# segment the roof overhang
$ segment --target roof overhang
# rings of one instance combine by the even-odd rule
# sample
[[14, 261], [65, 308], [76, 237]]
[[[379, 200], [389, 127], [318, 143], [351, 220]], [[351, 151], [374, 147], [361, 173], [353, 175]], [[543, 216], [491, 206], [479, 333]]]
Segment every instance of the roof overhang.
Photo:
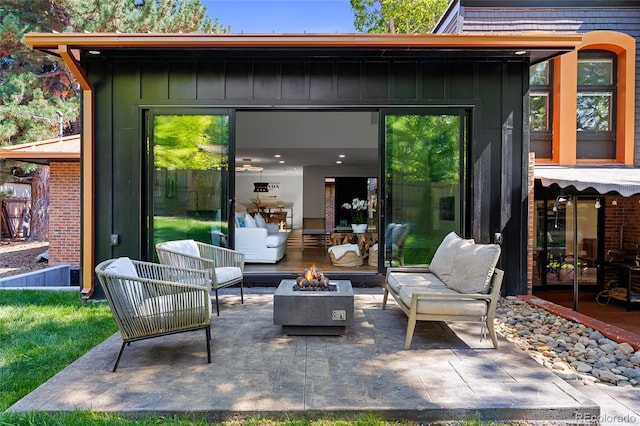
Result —
[[625, 197], [640, 194], [640, 169], [631, 167], [598, 167], [564, 166], [535, 166], [534, 175], [535, 179], [539, 179], [544, 187], [548, 187], [555, 183], [562, 189], [573, 187], [578, 191], [582, 191], [592, 189], [602, 195], [609, 194], [618, 194]]
[[339, 54], [340, 49], [387, 49], [400, 50], [404, 49], [468, 51], [480, 54], [484, 51], [500, 52], [505, 55], [528, 56], [533, 63], [575, 50], [582, 40], [582, 34], [563, 34], [540, 32], [529, 32], [518, 34], [330, 34], [311, 34], [289, 35], [267, 34], [182, 34], [90, 33], [30, 33], [26, 35], [26, 43], [35, 49], [62, 56], [69, 52], [75, 52], [75, 60], [79, 59], [78, 52], [93, 50], [120, 50], [124, 49], [141, 50], [168, 49], [174, 50], [195, 49], [226, 49], [230, 50], [271, 49], [330, 49]]
[[66, 137], [44, 140], [36, 142], [9, 146], [5, 146], [0, 149], [0, 158], [34, 163], [39, 164], [48, 164], [51, 162], [80, 162], [80, 134]]

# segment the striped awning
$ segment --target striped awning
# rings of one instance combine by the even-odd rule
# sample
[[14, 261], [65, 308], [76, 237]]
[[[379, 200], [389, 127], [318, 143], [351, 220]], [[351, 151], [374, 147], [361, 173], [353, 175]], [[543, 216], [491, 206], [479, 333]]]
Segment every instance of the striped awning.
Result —
[[622, 166], [602, 167], [572, 166], [536, 166], [534, 173], [535, 179], [539, 179], [543, 186], [547, 187], [553, 184], [557, 184], [561, 188], [566, 188], [572, 186], [578, 191], [582, 191], [590, 188], [602, 195], [616, 193], [622, 196], [631, 196], [636, 194], [640, 194], [640, 168], [626, 167]]

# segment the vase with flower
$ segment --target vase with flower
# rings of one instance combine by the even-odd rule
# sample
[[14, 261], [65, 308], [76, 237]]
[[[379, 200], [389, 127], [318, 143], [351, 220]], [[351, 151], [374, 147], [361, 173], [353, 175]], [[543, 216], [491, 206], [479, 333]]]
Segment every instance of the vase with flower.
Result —
[[349, 203], [343, 203], [342, 208], [349, 210], [351, 214], [352, 218], [352, 229], [354, 233], [362, 233], [366, 232], [367, 228], [367, 220], [368, 204], [366, 200], [360, 200], [359, 198], [355, 198]]

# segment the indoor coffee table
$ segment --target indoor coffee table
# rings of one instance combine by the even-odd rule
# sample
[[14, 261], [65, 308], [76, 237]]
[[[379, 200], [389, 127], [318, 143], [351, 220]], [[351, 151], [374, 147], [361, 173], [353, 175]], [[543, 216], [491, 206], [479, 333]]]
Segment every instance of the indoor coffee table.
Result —
[[283, 334], [294, 335], [340, 335], [345, 334], [347, 326], [353, 325], [354, 307], [354, 297], [351, 282], [347, 280], [331, 280], [330, 284], [336, 285], [337, 291], [314, 291], [294, 290], [295, 280], [287, 279], [281, 281], [274, 295], [273, 309], [274, 313], [274, 325], [281, 325]]

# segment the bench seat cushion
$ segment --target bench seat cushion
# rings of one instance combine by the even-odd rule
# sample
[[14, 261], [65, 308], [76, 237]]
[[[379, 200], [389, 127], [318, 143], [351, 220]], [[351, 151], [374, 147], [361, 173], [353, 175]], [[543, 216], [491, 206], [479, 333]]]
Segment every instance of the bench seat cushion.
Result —
[[[461, 299], [450, 300], [442, 299], [430, 299], [426, 296], [418, 299], [416, 314], [468, 316], [480, 317], [487, 314], [487, 302], [480, 300], [475, 300], [471, 299], [467, 300]], [[403, 303], [410, 307], [413, 294], [418, 293], [423, 293], [425, 290], [412, 286], [403, 286], [400, 290], [399, 296]], [[439, 294], [447, 294], [458, 295], [460, 293], [445, 287], [436, 289], [432, 288], [428, 292]]]
[[388, 275], [387, 284], [394, 293], [398, 294], [401, 288], [405, 286], [417, 287], [422, 289], [431, 288], [446, 288], [446, 285], [435, 275], [431, 273], [417, 273], [393, 272]]

